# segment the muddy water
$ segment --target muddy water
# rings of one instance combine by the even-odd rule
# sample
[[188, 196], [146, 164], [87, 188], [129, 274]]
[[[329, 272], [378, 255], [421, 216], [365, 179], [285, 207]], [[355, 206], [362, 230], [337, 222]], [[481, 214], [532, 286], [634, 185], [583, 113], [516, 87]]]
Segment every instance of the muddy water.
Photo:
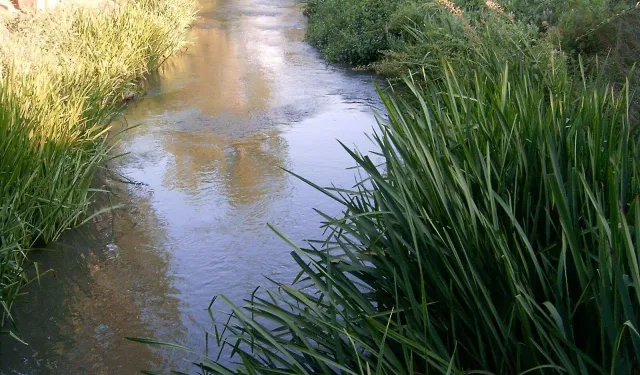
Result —
[[54, 269], [29, 289], [31, 303], [17, 306], [19, 333], [29, 346], [1, 339], [0, 374], [135, 374], [141, 369], [187, 369], [184, 355], [125, 341], [123, 336], [150, 336], [203, 350], [205, 330], [212, 328], [206, 308], [213, 296], [221, 292], [238, 302], [257, 286], [267, 284], [264, 276], [290, 281], [295, 272], [287, 247], [265, 224], [274, 224], [296, 242], [320, 236], [320, 218], [311, 210], [315, 207], [334, 214], [340, 210], [332, 202], [281, 169], [290, 169], [322, 185], [353, 185], [352, 162], [335, 139], [366, 149], [371, 145], [365, 135], [376, 124], [371, 106], [378, 106], [370, 76], [354, 74], [325, 64], [314, 50], [302, 42], [306, 22], [295, 0], [202, 0], [200, 16], [192, 31], [193, 45], [150, 79], [148, 95], [128, 109], [120, 123], [131, 128], [122, 136], [117, 151], [129, 154], [111, 163], [110, 201], [123, 204], [125, 208], [66, 234], [57, 246], [58, 251], [35, 254], [43, 269]]

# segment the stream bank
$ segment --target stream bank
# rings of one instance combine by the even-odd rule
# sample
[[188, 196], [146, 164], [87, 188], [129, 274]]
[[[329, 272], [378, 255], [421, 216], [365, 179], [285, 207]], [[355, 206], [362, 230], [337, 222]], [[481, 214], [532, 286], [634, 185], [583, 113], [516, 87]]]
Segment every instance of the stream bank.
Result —
[[349, 188], [354, 182], [353, 161], [335, 139], [368, 150], [371, 144], [366, 135], [376, 124], [372, 108], [381, 108], [370, 76], [327, 65], [313, 48], [303, 42], [306, 21], [296, 0], [201, 0], [199, 17], [190, 33], [194, 44], [182, 55], [172, 58], [149, 81], [146, 97], [133, 103], [119, 120], [123, 127], [141, 125], [126, 132], [114, 153], [129, 153], [108, 166], [131, 184], [116, 183], [113, 203], [123, 203], [126, 208], [116, 213], [113, 221], [100, 221], [67, 233], [56, 246], [64, 251], [38, 253], [38, 262], [55, 270], [55, 278], [48, 277], [29, 291], [34, 301], [20, 306], [21, 334], [30, 346], [14, 346], [0, 355], [0, 374], [66, 373], [133, 374], [142, 369], [188, 369], [181, 354], [162, 351], [126, 341], [123, 336], [150, 336], [204, 350], [204, 330], [211, 327], [206, 309], [212, 297], [221, 292], [239, 302], [257, 286], [266, 284], [264, 275], [288, 281], [295, 275], [288, 247], [265, 225], [271, 223], [296, 241], [318, 237], [321, 218], [312, 211], [315, 206], [336, 214], [340, 207], [281, 168], [292, 170], [321, 185], [338, 184]]

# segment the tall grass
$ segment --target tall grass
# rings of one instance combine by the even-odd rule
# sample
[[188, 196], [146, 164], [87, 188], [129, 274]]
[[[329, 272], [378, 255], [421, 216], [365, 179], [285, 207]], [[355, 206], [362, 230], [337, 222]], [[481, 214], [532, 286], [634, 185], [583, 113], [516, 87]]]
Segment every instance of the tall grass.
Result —
[[[122, 110], [123, 100], [137, 93], [146, 73], [156, 69], [166, 58], [184, 45], [186, 29], [194, 18], [195, 0], [130, 0], [118, 6], [97, 9], [64, 7], [50, 12], [27, 14], [6, 21], [0, 27], [3, 43], [0, 47], [2, 74], [0, 78], [0, 302], [2, 306], [2, 325], [11, 321], [11, 305], [21, 294], [21, 289], [30, 279], [37, 276], [37, 267], [28, 262], [27, 252], [37, 241], [48, 242], [55, 240], [63, 230], [80, 222], [84, 217], [96, 191], [92, 186], [97, 168], [108, 155], [109, 145], [106, 138], [111, 120]], [[36, 272], [27, 272], [30, 266]]]
[[[195, 365], [205, 373], [228, 374], [614, 374], [635, 375], [640, 369], [640, 253], [640, 169], [638, 128], [629, 125], [630, 90], [615, 91], [604, 82], [587, 78], [573, 80], [562, 67], [537, 62], [534, 55], [523, 48], [520, 59], [502, 60], [497, 54], [487, 53], [471, 75], [458, 73], [454, 65], [443, 63], [442, 80], [406, 81], [412, 98], [380, 93], [389, 116], [380, 119], [374, 139], [380, 152], [372, 156], [344, 147], [359, 167], [362, 181], [352, 189], [316, 188], [343, 205], [344, 214], [336, 218], [319, 213], [326, 221], [327, 235], [303, 248], [290, 244], [301, 274], [292, 285], [275, 281], [272, 288], [252, 295], [242, 307], [221, 296], [231, 314], [208, 335], [217, 340], [223, 357], [202, 358]], [[236, 360], [238, 366], [224, 366], [227, 355]], [[150, 339], [136, 339], [148, 343], [158, 343]]]

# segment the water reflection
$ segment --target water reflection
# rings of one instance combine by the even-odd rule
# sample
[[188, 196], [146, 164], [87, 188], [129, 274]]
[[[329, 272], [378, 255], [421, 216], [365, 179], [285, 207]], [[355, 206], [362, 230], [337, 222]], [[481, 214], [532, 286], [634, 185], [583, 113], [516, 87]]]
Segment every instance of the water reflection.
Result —
[[260, 18], [243, 18], [238, 22], [232, 23], [214, 18], [207, 18], [219, 6], [228, 6], [228, 1], [203, 2], [201, 17], [192, 30], [191, 37], [194, 42], [184, 58], [177, 59], [163, 67], [161, 74], [155, 75], [151, 78], [151, 100], [145, 100], [144, 106], [134, 108], [128, 112], [128, 116], [134, 120], [149, 114], [156, 114], [174, 110], [181, 110], [186, 106], [197, 109], [203, 116], [215, 116], [223, 113], [236, 115], [253, 116], [267, 109], [276, 98], [272, 94], [274, 83], [284, 68], [283, 34], [277, 30], [262, 30]]
[[287, 146], [277, 132], [273, 130], [250, 135], [242, 138], [229, 140], [209, 132], [197, 132], [178, 130], [164, 131], [163, 149], [172, 155], [172, 160], [164, 175], [163, 184], [166, 188], [182, 191], [195, 197], [208, 190], [207, 185], [216, 188], [221, 187], [231, 205], [249, 204], [259, 200], [270, 190], [282, 190], [286, 182], [283, 171], [279, 166], [285, 165]]

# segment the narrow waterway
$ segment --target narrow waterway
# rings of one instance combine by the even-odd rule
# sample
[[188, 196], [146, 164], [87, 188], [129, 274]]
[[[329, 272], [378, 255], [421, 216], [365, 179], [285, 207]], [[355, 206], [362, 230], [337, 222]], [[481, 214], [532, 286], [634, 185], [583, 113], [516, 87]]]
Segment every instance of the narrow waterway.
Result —
[[371, 144], [367, 137], [375, 123], [372, 107], [378, 106], [371, 76], [353, 73], [326, 64], [314, 50], [304, 43], [305, 20], [297, 0], [201, 0], [200, 17], [191, 32], [193, 44], [184, 54], [169, 61], [162, 71], [150, 78], [148, 94], [126, 111], [121, 127], [137, 125], [123, 135], [115, 153], [128, 153], [108, 166], [131, 183], [111, 182], [111, 201], [125, 206], [114, 214], [67, 233], [53, 251], [34, 255], [42, 269], [54, 269], [28, 290], [30, 303], [17, 306], [19, 335], [30, 345], [21, 345], [5, 337], [1, 339], [0, 374], [136, 374], [142, 369], [189, 369], [182, 354], [125, 341], [124, 336], [150, 336], [200, 349], [205, 348], [204, 331], [212, 327], [206, 308], [214, 295], [222, 293], [239, 302], [257, 286], [267, 284], [264, 276], [290, 281], [296, 272], [289, 257], [290, 250], [266, 225], [270, 222], [296, 242], [321, 236], [320, 217], [311, 210], [316, 207], [333, 214], [340, 212], [336, 204], [281, 169], [290, 169], [321, 185], [354, 185], [353, 163], [335, 139], [368, 151]]

